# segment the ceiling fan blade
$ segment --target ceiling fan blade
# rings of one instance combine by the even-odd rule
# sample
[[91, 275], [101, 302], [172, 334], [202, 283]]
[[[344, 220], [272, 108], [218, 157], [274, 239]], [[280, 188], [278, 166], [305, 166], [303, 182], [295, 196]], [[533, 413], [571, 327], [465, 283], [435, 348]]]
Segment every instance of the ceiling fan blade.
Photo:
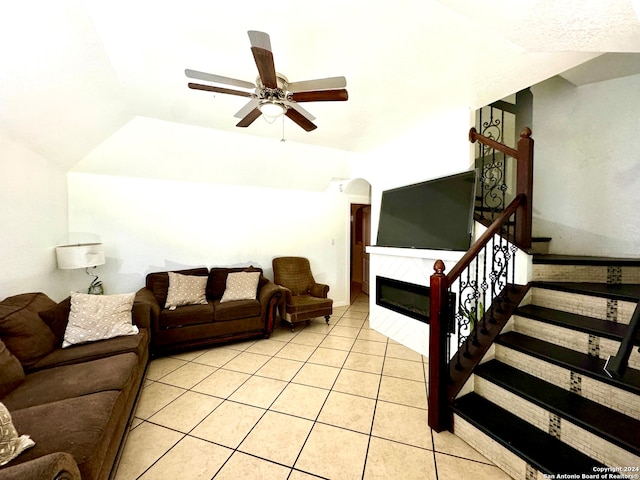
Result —
[[287, 109], [286, 116], [296, 123], [307, 132], [312, 131], [318, 127], [314, 124], [299, 112], [295, 109], [291, 108]]
[[291, 108], [295, 109], [307, 119], [310, 121], [312, 121], [316, 119], [316, 117], [302, 107], [302, 106], [295, 102], [283, 101], [284, 104]]
[[188, 83], [188, 87], [192, 89], [221, 93], [247, 97], [252, 97], [253, 95], [251, 93], [219, 87], [212, 86], [192, 83]]
[[268, 88], [277, 88], [277, 81], [275, 68], [272, 51], [257, 47], [250, 47], [263, 85]]
[[341, 89], [337, 90], [331, 90], [313, 91], [292, 93], [291, 97], [294, 101], [299, 102], [333, 101], [344, 101], [348, 100], [348, 93], [346, 89]]
[[256, 85], [250, 82], [245, 81], [231, 78], [209, 73], [201, 72], [189, 69], [185, 69], [185, 75], [190, 78], [217, 83], [225, 84], [243, 88], [254, 89], [256, 88]]
[[261, 115], [261, 111], [257, 108], [255, 108], [247, 114], [236, 126], [239, 127], [247, 127], [252, 123]]
[[251, 30], [247, 32], [251, 43], [251, 46], [271, 51], [270, 37], [267, 33], [258, 31]]
[[321, 90], [329, 90], [342, 89], [346, 87], [346, 79], [343, 75], [339, 77], [333, 77], [311, 80], [296, 82], [292, 82], [288, 84], [288, 90], [293, 93], [297, 92], [301, 92]]
[[257, 108], [260, 102], [259, 98], [254, 98], [248, 102], [244, 107], [237, 112], [234, 116], [238, 118], [243, 118], [256, 108]]

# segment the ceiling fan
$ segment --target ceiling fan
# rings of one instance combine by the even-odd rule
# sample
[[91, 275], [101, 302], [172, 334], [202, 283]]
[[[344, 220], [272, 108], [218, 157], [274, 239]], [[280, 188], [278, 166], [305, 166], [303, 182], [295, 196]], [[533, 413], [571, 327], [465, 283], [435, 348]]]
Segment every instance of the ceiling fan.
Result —
[[229, 85], [245, 89], [238, 90], [198, 83], [188, 83], [188, 88], [247, 97], [252, 99], [234, 115], [241, 119], [236, 126], [247, 127], [262, 115], [271, 123], [281, 115], [285, 115], [308, 132], [318, 127], [312, 122], [316, 118], [298, 104], [304, 102], [329, 101], [348, 101], [348, 93], [346, 89], [346, 78], [342, 76], [295, 82], [289, 82], [285, 76], [276, 72], [269, 34], [257, 31], [248, 31], [252, 51], [259, 75], [254, 83], [213, 74], [186, 69], [185, 74], [190, 78], [213, 83]]

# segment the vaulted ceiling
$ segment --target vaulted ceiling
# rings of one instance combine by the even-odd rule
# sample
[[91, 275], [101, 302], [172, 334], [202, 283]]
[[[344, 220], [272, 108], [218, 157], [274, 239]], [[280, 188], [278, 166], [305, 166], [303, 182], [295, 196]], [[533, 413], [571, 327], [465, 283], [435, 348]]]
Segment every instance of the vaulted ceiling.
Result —
[[[255, 0], [232, 4], [201, 0], [162, 2], [147, 0], [27, 0], [4, 6], [0, 22], [0, 128], [4, 134], [69, 169], [134, 118], [143, 117], [259, 137], [285, 137], [295, 142], [355, 152], [367, 152], [385, 144], [429, 117], [451, 108], [476, 108], [610, 52], [623, 55], [627, 66], [620, 74], [638, 74], [640, 43], [640, 25], [630, 0], [532, 0], [524, 3], [511, 0], [429, 0], [363, 1], [326, 0], [319, 2], [285, 0], [271, 4]], [[254, 82], [257, 75], [246, 30], [269, 32], [277, 71], [296, 81], [343, 75], [347, 78], [348, 102], [307, 103], [303, 106], [316, 117], [317, 130], [307, 133], [287, 119], [272, 126], [260, 120], [244, 130], [237, 129], [234, 115], [247, 101], [241, 97], [190, 90], [183, 69], [188, 68]], [[591, 71], [572, 71], [574, 83], [602, 80]]]

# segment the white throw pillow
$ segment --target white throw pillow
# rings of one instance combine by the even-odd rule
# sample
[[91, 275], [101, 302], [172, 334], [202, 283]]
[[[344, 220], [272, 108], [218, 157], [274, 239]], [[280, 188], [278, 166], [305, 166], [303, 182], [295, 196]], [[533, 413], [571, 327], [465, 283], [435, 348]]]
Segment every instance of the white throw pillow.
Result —
[[257, 289], [260, 276], [260, 272], [233, 272], [228, 274], [227, 278], [225, 291], [220, 301], [221, 303], [229, 301], [251, 299], [255, 299], [257, 294]]
[[134, 335], [139, 332], [138, 327], [132, 324], [132, 310], [135, 293], [108, 295], [95, 295], [71, 292], [71, 308], [62, 346], [64, 348], [77, 344], [106, 339], [126, 335]]
[[206, 294], [207, 276], [184, 275], [173, 272], [168, 272], [169, 280], [169, 284], [165, 308], [174, 309], [178, 306], [201, 304], [207, 304]]
[[25, 450], [35, 445], [35, 442], [27, 435], [19, 436], [12, 422], [11, 416], [4, 404], [0, 403], [0, 466], [5, 465], [19, 455]]

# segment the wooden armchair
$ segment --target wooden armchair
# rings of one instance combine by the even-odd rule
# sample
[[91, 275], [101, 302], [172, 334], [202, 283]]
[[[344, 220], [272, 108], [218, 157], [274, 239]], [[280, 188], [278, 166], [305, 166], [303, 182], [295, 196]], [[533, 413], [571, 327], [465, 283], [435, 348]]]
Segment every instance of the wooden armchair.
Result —
[[327, 325], [332, 314], [333, 301], [327, 297], [329, 289], [328, 285], [316, 283], [311, 271], [309, 260], [303, 257], [279, 257], [273, 259], [272, 264], [274, 275], [274, 283], [283, 288], [284, 292], [280, 306], [280, 317], [290, 324], [293, 332], [296, 323], [303, 321], [309, 324], [312, 319], [319, 317], [324, 317]]

